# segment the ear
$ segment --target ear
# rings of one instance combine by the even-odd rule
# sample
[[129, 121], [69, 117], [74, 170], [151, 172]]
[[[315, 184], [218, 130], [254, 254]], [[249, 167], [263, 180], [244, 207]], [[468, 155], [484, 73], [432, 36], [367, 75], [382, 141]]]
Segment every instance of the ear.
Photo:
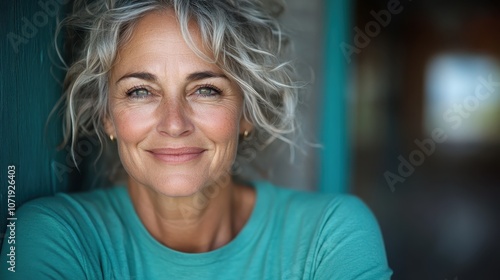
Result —
[[253, 124], [249, 121], [243, 116], [242, 116], [240, 120], [240, 126], [239, 124], [240, 129], [239, 134], [242, 135], [243, 135], [245, 131], [249, 132], [253, 132], [252, 131], [254, 128]]
[[108, 136], [112, 136], [116, 138], [116, 132], [113, 121], [112, 122], [111, 116], [110, 116], [107, 114], [103, 121], [104, 130], [105, 132]]

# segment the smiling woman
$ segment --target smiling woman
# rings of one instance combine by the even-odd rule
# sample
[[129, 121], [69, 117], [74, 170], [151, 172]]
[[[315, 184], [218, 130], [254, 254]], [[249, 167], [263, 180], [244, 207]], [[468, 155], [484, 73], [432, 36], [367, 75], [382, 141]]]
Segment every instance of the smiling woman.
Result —
[[75, 13], [64, 23], [84, 33], [82, 45], [77, 52], [77, 59], [68, 69], [64, 99], [66, 106], [66, 141], [74, 143], [80, 136], [96, 134], [102, 142], [103, 149], [115, 149], [127, 176], [126, 184], [80, 194], [62, 194], [29, 202], [18, 211], [17, 252], [18, 269], [13, 278], [88, 279], [388, 279], [390, 275], [378, 226], [371, 212], [358, 199], [349, 196], [316, 194], [284, 189], [265, 182], [239, 183], [230, 173], [242, 141], [252, 141], [248, 133], [258, 133], [293, 144], [290, 135], [295, 129], [294, 113], [298, 91], [292, 80], [293, 68], [280, 58], [284, 36], [259, 1], [164, 1], [93, 1], [89, 4], [77, 2]]
[[[110, 115], [105, 118], [105, 130], [108, 135], [113, 135], [117, 138], [118, 150], [122, 164], [130, 177], [129, 186], [131, 192], [151, 192], [160, 193], [169, 197], [183, 197], [196, 195], [212, 181], [217, 180], [230, 168], [236, 157], [239, 135], [253, 128], [243, 115], [243, 95], [238, 85], [229, 79], [217, 65], [201, 58], [192, 51], [184, 40], [174, 12], [170, 10], [148, 13], [137, 23], [126, 45], [119, 49], [116, 60], [110, 72], [109, 85], [109, 105]], [[198, 46], [202, 45], [200, 35], [194, 32], [193, 43]], [[207, 50], [201, 50], [205, 55], [213, 60], [212, 56]], [[148, 196], [161, 200], [163, 196]], [[191, 23], [191, 29], [196, 30], [196, 26]]]

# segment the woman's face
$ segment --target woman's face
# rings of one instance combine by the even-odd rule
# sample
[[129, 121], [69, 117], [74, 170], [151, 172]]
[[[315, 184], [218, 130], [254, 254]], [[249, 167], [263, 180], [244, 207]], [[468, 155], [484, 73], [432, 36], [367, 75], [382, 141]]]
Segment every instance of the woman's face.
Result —
[[[180, 28], [172, 11], [151, 13], [141, 19], [135, 27], [131, 39], [120, 49], [109, 79], [109, 98], [111, 115], [105, 122], [106, 132], [116, 138], [122, 164], [134, 183], [149, 187], [166, 195], [175, 197], [191, 195], [222, 177], [230, 168], [236, 156], [238, 136], [248, 124], [242, 119], [242, 94], [238, 86], [226, 76], [220, 68], [199, 58], [186, 44], [180, 32]], [[201, 46], [199, 34], [194, 23], [190, 28], [196, 43]]]

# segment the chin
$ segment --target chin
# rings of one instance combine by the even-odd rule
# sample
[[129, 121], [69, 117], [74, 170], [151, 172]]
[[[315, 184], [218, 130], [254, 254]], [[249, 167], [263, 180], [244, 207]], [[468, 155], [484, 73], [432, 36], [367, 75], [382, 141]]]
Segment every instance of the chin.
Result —
[[154, 182], [150, 185], [154, 190], [163, 195], [171, 197], [188, 197], [193, 195], [200, 191], [203, 188], [204, 184], [192, 176], [169, 176], [169, 178], [162, 179], [157, 182]]

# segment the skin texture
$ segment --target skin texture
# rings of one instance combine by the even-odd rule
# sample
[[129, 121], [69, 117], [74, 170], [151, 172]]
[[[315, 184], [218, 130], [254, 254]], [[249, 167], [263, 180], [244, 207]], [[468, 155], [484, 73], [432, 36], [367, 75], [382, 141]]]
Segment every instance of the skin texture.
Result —
[[[150, 13], [141, 19], [135, 27], [131, 39], [120, 48], [109, 79], [109, 93], [110, 115], [105, 122], [106, 132], [116, 138], [120, 159], [129, 176], [128, 189], [137, 214], [151, 235], [161, 243], [175, 250], [186, 252], [205, 252], [224, 246], [236, 236], [250, 216], [255, 200], [254, 188], [235, 184], [231, 179], [228, 172], [236, 156], [239, 135], [253, 127], [242, 116], [243, 99], [241, 90], [233, 81], [227, 78], [219, 67], [200, 58], [185, 43], [173, 11], [168, 10]], [[196, 24], [192, 23], [190, 29], [197, 45], [202, 46]]]

